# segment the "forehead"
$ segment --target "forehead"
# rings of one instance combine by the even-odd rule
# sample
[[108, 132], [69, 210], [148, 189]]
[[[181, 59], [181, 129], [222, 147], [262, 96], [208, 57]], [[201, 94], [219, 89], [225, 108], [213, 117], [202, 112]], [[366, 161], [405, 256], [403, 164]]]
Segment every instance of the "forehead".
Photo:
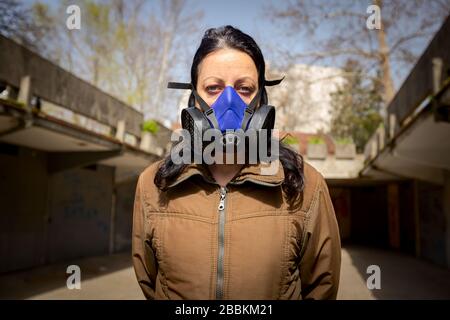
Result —
[[258, 76], [255, 64], [249, 55], [241, 51], [233, 49], [223, 48], [225, 49], [220, 49], [209, 54], [205, 57], [199, 65], [198, 76], [199, 82], [209, 77], [216, 77], [223, 80], [234, 79], [246, 76], [257, 80]]

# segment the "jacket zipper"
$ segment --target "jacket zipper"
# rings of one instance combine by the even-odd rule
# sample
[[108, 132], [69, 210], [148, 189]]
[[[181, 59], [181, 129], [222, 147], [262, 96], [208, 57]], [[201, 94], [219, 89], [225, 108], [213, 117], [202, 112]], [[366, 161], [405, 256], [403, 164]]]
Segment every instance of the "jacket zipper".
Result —
[[224, 260], [224, 243], [225, 213], [226, 205], [227, 187], [220, 187], [220, 199], [218, 207], [219, 220], [218, 225], [218, 249], [217, 268], [216, 295], [216, 299], [222, 299], [223, 297], [224, 272], [223, 268]]

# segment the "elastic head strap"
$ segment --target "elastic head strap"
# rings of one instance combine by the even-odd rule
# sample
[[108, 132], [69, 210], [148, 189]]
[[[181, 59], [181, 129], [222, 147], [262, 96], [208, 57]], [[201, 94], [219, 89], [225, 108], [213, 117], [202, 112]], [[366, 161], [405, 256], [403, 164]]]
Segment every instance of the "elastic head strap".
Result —
[[195, 98], [199, 104], [203, 112], [215, 129], [219, 129], [220, 131], [220, 127], [219, 125], [213, 109], [209, 107], [209, 106], [198, 94], [194, 87], [191, 83], [169, 82], [167, 86], [168, 88], [175, 89], [180, 89], [191, 90], [194, 95]]
[[191, 90], [199, 104], [204, 113], [205, 112], [210, 108], [206, 102], [199, 96], [194, 87], [191, 83], [170, 82], [169, 82], [167, 86], [169, 88], [174, 89], [178, 89]]
[[[260, 88], [255, 96], [249, 104], [245, 110], [244, 117], [243, 119], [241, 128], [245, 131], [247, 128], [249, 122], [256, 108], [257, 103], [260, 101], [261, 95], [264, 89], [265, 88]], [[264, 80], [264, 86], [273, 86], [277, 85], [282, 82], [284, 78], [283, 76], [283, 78], [274, 80]]]
[[174, 89], [180, 89], [191, 90], [192, 88], [192, 84], [190, 83], [172, 82], [168, 82], [167, 88]]
[[264, 80], [264, 85], [267, 86], [274, 86], [280, 84], [284, 79], [284, 77], [282, 77], [282, 78], [274, 80]]
[[246, 108], [244, 114], [244, 119], [243, 117], [241, 128], [245, 131], [250, 120], [256, 108], [257, 103], [260, 101], [261, 93], [262, 95], [263, 88], [260, 88], [255, 96]]

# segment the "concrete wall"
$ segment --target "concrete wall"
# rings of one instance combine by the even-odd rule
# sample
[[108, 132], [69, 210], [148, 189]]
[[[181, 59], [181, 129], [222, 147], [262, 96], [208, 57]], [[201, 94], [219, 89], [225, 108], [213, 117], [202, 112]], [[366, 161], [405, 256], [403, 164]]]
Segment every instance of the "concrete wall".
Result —
[[446, 247], [446, 220], [444, 210], [444, 202], [450, 200], [444, 198], [444, 187], [425, 182], [417, 182], [417, 200], [419, 219], [420, 256], [435, 263], [443, 266], [447, 266]]
[[442, 186], [422, 181], [408, 180], [394, 182], [378, 183], [374, 185], [345, 185], [345, 181], [329, 187], [340, 230], [343, 243], [347, 242], [365, 245], [389, 248], [411, 254], [445, 267], [450, 267], [450, 174], [446, 179], [446, 186]]
[[119, 120], [124, 120], [126, 124], [126, 131], [140, 138], [141, 132], [140, 124], [144, 121], [142, 114], [115, 98], [109, 95], [85, 81], [81, 80], [65, 70], [11, 40], [0, 35], [0, 79], [13, 86], [18, 88], [22, 77], [27, 76], [31, 76], [31, 90], [32, 94], [55, 104], [66, 108], [116, 128]]
[[341, 238], [343, 243], [351, 243], [379, 247], [389, 247], [387, 187], [379, 183], [375, 185], [358, 183], [354, 184], [350, 183], [346, 183], [344, 179], [339, 182], [335, 181], [329, 187], [331, 197], [339, 226]]
[[[339, 183], [335, 180], [329, 189], [339, 226], [341, 238], [343, 242], [355, 243], [397, 249], [414, 254], [415, 250], [414, 191], [414, 184], [410, 181], [392, 183], [373, 183], [369, 181], [365, 184], [360, 182], [348, 183], [341, 179]], [[394, 230], [396, 241], [392, 242], [392, 234]], [[395, 186], [396, 193], [388, 192]], [[393, 207], [396, 211], [393, 216]]]
[[447, 267], [450, 268], [450, 171], [446, 171], [445, 174], [444, 194], [444, 208], [446, 224], [446, 249]]
[[46, 210], [48, 177], [46, 171], [46, 155], [42, 153], [14, 146], [0, 144], [0, 268], [0, 272], [26, 268], [35, 265], [44, 264], [46, 255]]
[[352, 241], [365, 245], [385, 247], [388, 246], [388, 225], [387, 202], [387, 191], [385, 186], [368, 186], [364, 187], [352, 188], [351, 200], [351, 218], [351, 235]]
[[329, 187], [330, 196], [332, 200], [338, 224], [339, 225], [340, 235], [342, 242], [348, 242], [351, 238], [351, 188], [341, 187]]
[[114, 238], [114, 251], [119, 252], [131, 250], [131, 243], [132, 221], [134, 200], [137, 183], [137, 178], [120, 184], [115, 187], [116, 193], [115, 201], [116, 205], [115, 209]]
[[79, 257], [108, 254], [110, 250], [112, 212], [117, 212], [115, 224], [118, 235], [113, 235], [118, 250], [130, 249], [132, 214], [132, 209], [136, 181], [130, 181], [119, 186], [116, 191], [117, 210], [113, 211], [114, 167], [98, 165], [62, 171], [51, 175], [47, 174], [47, 153], [7, 144], [0, 144], [0, 272], [18, 270]]
[[399, 209], [400, 245], [400, 249], [404, 252], [415, 255], [417, 247], [416, 244], [416, 223], [415, 204], [414, 181], [407, 181], [399, 183]]
[[86, 168], [72, 169], [51, 175], [49, 181], [49, 198], [48, 209], [49, 215], [48, 238], [48, 263], [85, 256], [108, 254], [111, 222], [112, 194], [113, 190], [114, 168], [106, 166], [95, 165]]

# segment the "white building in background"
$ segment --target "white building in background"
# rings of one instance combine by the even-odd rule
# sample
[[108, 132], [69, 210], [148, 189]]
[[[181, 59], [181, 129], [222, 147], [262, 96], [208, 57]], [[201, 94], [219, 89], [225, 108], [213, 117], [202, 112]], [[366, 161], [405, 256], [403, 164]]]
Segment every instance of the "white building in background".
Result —
[[269, 99], [269, 104], [275, 105], [277, 112], [276, 128], [286, 131], [297, 131], [306, 133], [329, 132], [332, 114], [331, 105], [331, 94], [339, 88], [345, 81], [341, 69], [328, 67], [305, 65], [298, 64], [292, 67], [286, 72], [275, 70], [269, 70], [267, 78], [272, 79], [282, 76], [286, 76], [281, 84], [277, 86], [267, 88]]

